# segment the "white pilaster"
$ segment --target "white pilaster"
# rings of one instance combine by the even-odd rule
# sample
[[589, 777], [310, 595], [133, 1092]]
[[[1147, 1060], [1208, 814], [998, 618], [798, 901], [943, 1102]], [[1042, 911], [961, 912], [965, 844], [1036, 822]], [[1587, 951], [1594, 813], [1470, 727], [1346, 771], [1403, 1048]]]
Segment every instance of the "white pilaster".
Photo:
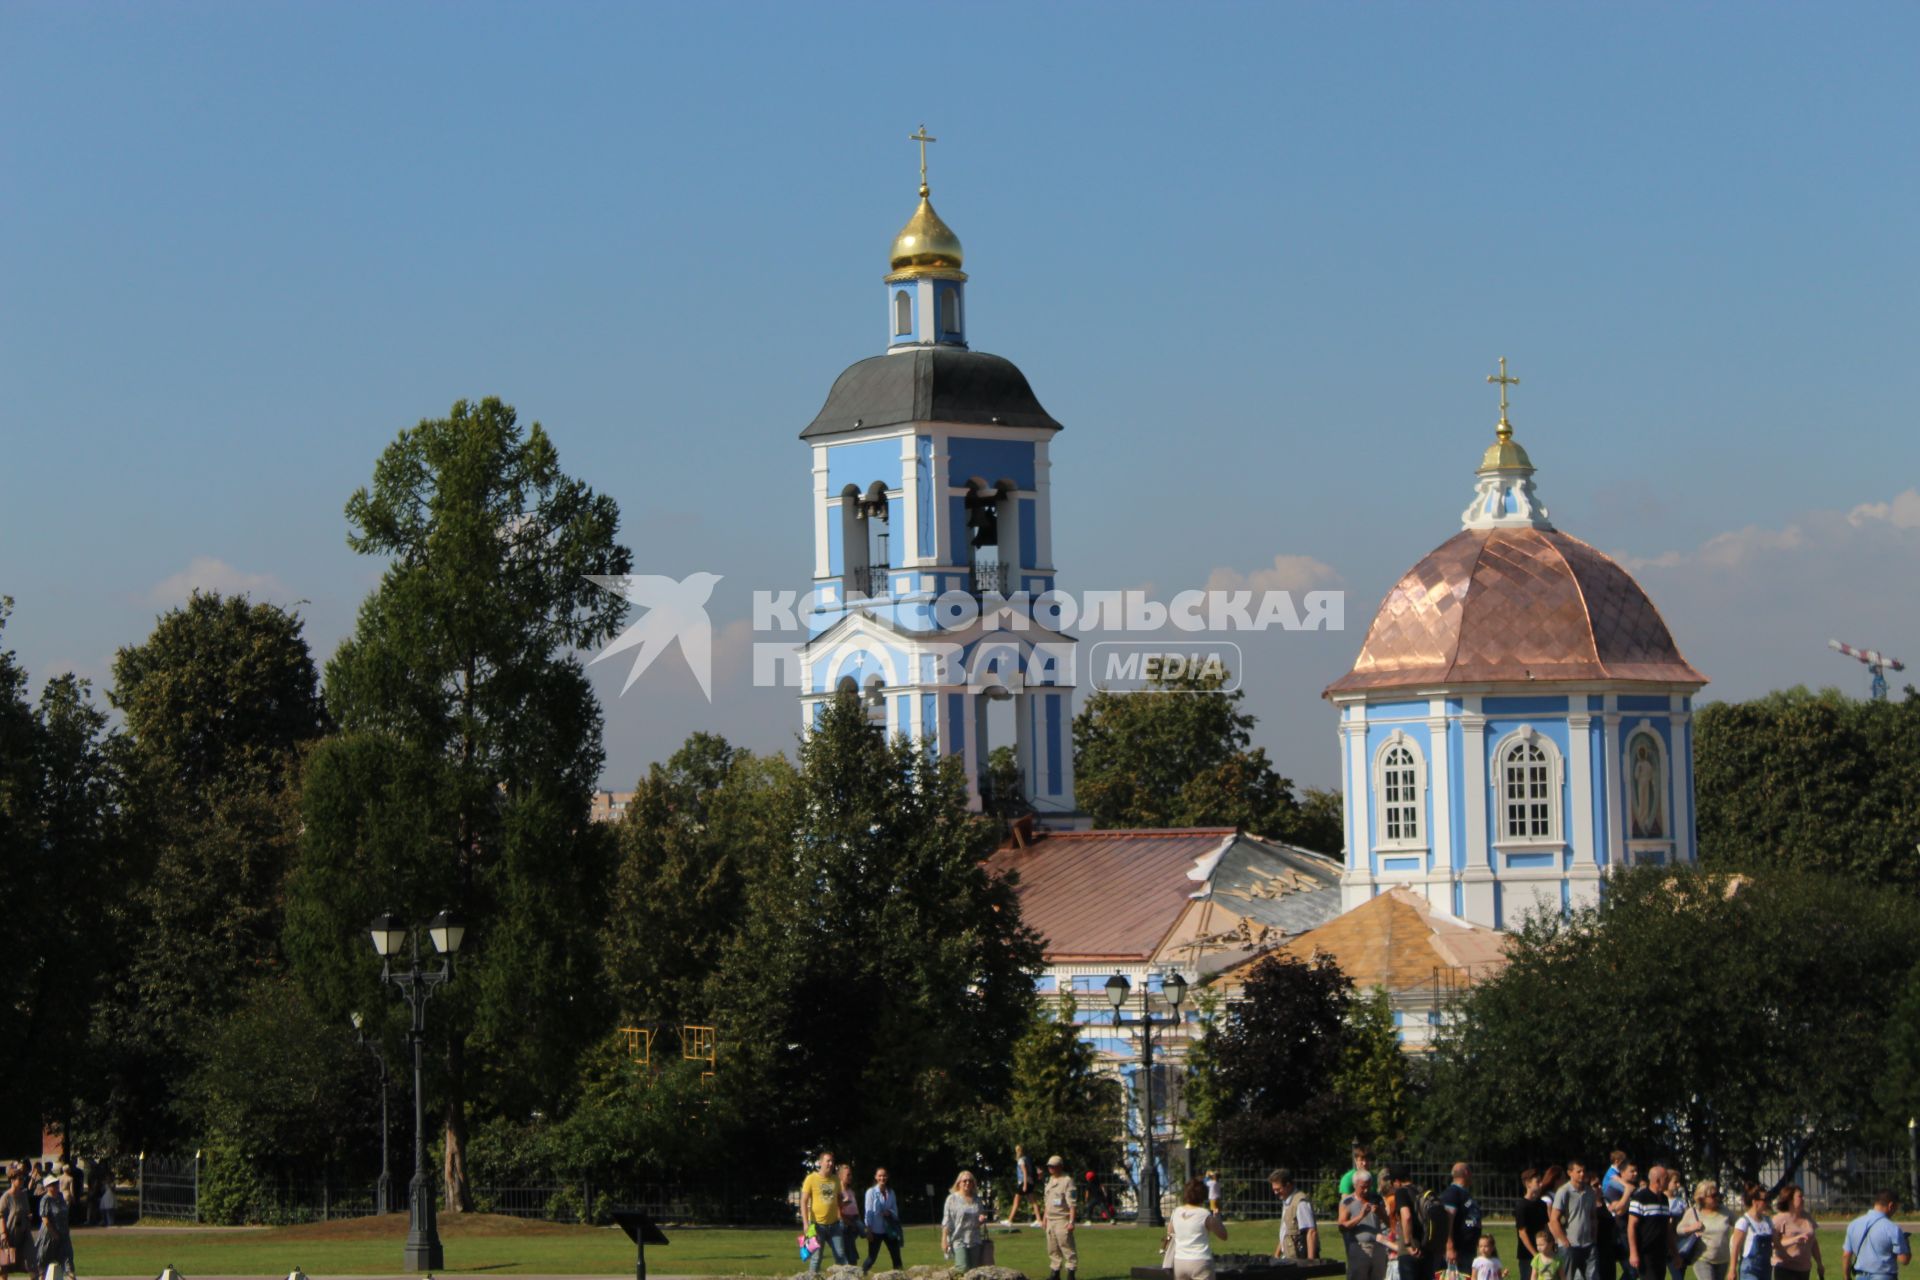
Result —
[[1625, 833], [1623, 828], [1620, 715], [1617, 709], [1617, 695], [1607, 694], [1604, 699], [1602, 781], [1605, 791], [1605, 811], [1607, 815], [1608, 837], [1607, 863], [1612, 870], [1625, 866]]
[[1593, 798], [1592, 794], [1591, 715], [1581, 713], [1568, 715], [1568, 769], [1570, 774], [1571, 816], [1571, 841], [1576, 866], [1593, 865], [1595, 851]]
[[1353, 830], [1354, 870], [1366, 872], [1372, 878], [1370, 821], [1370, 803], [1372, 787], [1370, 763], [1367, 759], [1366, 724], [1366, 703], [1355, 703], [1352, 709], [1353, 719], [1346, 728], [1349, 746], [1349, 767], [1353, 785], [1350, 792]]
[[1463, 730], [1463, 751], [1461, 791], [1465, 807], [1465, 863], [1468, 868], [1483, 867], [1495, 871], [1488, 838], [1488, 817], [1489, 786], [1486, 753], [1486, 719], [1477, 710], [1477, 698], [1460, 718]]
[[902, 497], [901, 520], [904, 528], [894, 531], [894, 542], [898, 548], [892, 554], [896, 565], [914, 564], [919, 559], [919, 458], [917, 450], [917, 437], [910, 433], [901, 439]]
[[949, 547], [950, 533], [948, 509], [949, 501], [949, 456], [947, 450], [947, 438], [944, 432], [933, 432], [932, 475], [929, 491], [934, 510], [931, 525], [933, 533], [932, 546], [920, 547], [919, 565], [955, 564], [955, 549]]
[[1032, 550], [1033, 568], [1051, 573], [1054, 568], [1053, 552], [1051, 540], [1050, 501], [1050, 467], [1049, 442], [1043, 439], [1034, 443], [1035, 472], [1034, 491], [1036, 506], [1035, 535], [1036, 546]]
[[1451, 827], [1452, 794], [1445, 699], [1431, 699], [1429, 705], [1427, 756], [1427, 784], [1430, 797], [1431, 829], [1427, 835], [1433, 866], [1446, 869], [1450, 875], [1454, 864]]
[[827, 446], [815, 445], [813, 451], [815, 553], [814, 558], [814, 576], [819, 579], [830, 574], [830, 548], [829, 527]]

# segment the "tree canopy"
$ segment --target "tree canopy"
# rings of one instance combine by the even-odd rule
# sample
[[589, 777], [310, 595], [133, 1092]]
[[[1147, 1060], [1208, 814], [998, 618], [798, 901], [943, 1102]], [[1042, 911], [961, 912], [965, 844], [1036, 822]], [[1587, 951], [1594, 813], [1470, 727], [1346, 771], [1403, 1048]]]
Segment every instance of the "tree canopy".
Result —
[[351, 1009], [381, 1010], [385, 1036], [394, 1042], [400, 1015], [365, 944], [365, 923], [383, 908], [422, 924], [443, 907], [463, 911], [470, 925], [457, 979], [437, 997], [429, 1032], [442, 1051], [436, 1082], [445, 1122], [445, 1165], [450, 1207], [469, 1206], [463, 1151], [469, 1098], [511, 1115], [559, 1107], [572, 1087], [583, 1050], [603, 1031], [597, 940], [611, 855], [609, 836], [586, 819], [603, 760], [600, 711], [576, 653], [613, 637], [625, 601], [590, 584], [589, 576], [626, 574], [631, 554], [617, 542], [618, 507], [561, 470], [557, 451], [539, 423], [523, 428], [514, 409], [490, 397], [402, 432], [377, 461], [372, 482], [347, 502], [351, 548], [387, 560], [379, 583], [360, 609], [357, 627], [327, 665], [324, 696], [341, 732], [315, 751], [304, 798], [302, 859], [289, 887], [289, 948], [322, 1013], [337, 1021]]
[[1815, 694], [1799, 687], [1747, 702], [1707, 704], [1696, 715], [1697, 824], [1702, 862], [1726, 869], [1790, 868], [1862, 877], [1877, 883], [1920, 889], [1920, 734], [1920, 695], [1909, 688], [1905, 695], [1885, 702], [1859, 701], [1830, 688]]
[[[1243, 691], [1225, 689], [1225, 673], [1189, 673], [1138, 692], [1094, 691], [1073, 721], [1076, 799], [1098, 827], [1234, 826], [1262, 836], [1336, 854], [1342, 849], [1337, 795], [1315, 793], [1312, 813], [1304, 813], [1290, 781], [1273, 769], [1264, 748], [1251, 745], [1256, 718], [1240, 709]], [[1326, 821], [1327, 804], [1334, 805], [1334, 821]]]
[[1520, 1159], [1590, 1154], [1602, 1143], [1619, 1142], [1649, 1158], [1674, 1155], [1689, 1169], [1732, 1171], [1750, 1178], [1776, 1160], [1791, 1174], [1807, 1154], [1873, 1132], [1880, 1117], [1874, 1099], [1887, 1064], [1887, 1031], [1902, 982], [1920, 955], [1911, 927], [1911, 903], [1903, 895], [1857, 882], [1780, 869], [1748, 877], [1705, 870], [1643, 867], [1615, 875], [1599, 905], [1560, 916], [1536, 915], [1516, 934], [1506, 969], [1469, 991], [1437, 1050], [1426, 1121], [1433, 1137]]

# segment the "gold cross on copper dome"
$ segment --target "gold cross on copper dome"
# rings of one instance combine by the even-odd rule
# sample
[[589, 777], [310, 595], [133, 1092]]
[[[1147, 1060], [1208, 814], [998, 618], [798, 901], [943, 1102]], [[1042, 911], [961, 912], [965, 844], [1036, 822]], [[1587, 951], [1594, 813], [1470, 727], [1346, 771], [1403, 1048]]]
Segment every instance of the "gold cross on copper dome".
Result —
[[916, 133], [909, 136], [909, 140], [919, 143], [920, 163], [920, 194], [925, 197], [929, 192], [927, 180], [927, 144], [938, 140], [927, 133], [925, 125], [921, 123]]
[[1499, 357], [1499, 375], [1487, 375], [1486, 382], [1500, 385], [1500, 417], [1497, 426], [1497, 435], [1502, 442], [1511, 438], [1512, 429], [1508, 419], [1508, 386], [1519, 385], [1521, 380], [1516, 376], [1508, 376], [1506, 357]]

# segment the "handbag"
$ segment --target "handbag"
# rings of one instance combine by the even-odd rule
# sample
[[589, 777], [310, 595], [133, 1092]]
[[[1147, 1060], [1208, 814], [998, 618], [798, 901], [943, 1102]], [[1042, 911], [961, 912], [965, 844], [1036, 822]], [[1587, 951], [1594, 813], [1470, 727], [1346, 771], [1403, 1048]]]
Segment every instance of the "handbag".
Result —
[[[1683, 1266], [1691, 1265], [1699, 1256], [1704, 1248], [1704, 1237], [1703, 1230], [1679, 1236], [1676, 1251], [1677, 1260]], [[1690, 1208], [1689, 1212], [1697, 1224], [1704, 1228], [1704, 1224], [1699, 1217], [1697, 1209]]]
[[983, 1235], [982, 1241], [979, 1250], [980, 1260], [977, 1265], [987, 1267], [995, 1266], [995, 1246], [992, 1239]]

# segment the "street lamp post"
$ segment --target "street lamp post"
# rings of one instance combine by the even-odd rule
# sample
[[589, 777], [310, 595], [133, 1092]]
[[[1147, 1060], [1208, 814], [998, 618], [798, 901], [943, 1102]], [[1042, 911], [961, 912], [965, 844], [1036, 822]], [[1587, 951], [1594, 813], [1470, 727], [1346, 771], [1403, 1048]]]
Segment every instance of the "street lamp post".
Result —
[[1130, 993], [1130, 983], [1124, 975], [1116, 974], [1105, 983], [1105, 991], [1114, 1012], [1114, 1026], [1119, 1027], [1139, 1027], [1141, 1034], [1143, 1141], [1143, 1170], [1141, 1188], [1148, 1225], [1163, 1226], [1154, 1150], [1154, 1120], [1152, 1086], [1152, 1037], [1155, 1026], [1176, 1026], [1187, 985], [1186, 981], [1177, 971], [1163, 981], [1163, 993], [1174, 1015], [1168, 1019], [1155, 1019], [1151, 1016], [1148, 991], [1143, 985], [1141, 1016], [1135, 1020], [1122, 1018], [1120, 1012]]
[[[374, 948], [383, 961], [381, 979], [397, 986], [412, 1012], [410, 1033], [414, 1070], [415, 1168], [410, 1187], [410, 1219], [403, 1264], [408, 1271], [433, 1272], [444, 1268], [443, 1250], [437, 1231], [434, 1191], [427, 1176], [422, 1055], [426, 1006], [435, 988], [448, 981], [465, 932], [464, 920], [454, 912], [442, 911], [427, 928], [434, 946], [443, 957], [437, 970], [422, 968], [419, 929], [409, 929], [389, 912], [375, 918], [370, 928]], [[395, 970], [394, 957], [411, 936], [411, 968]]]
[[363, 1015], [356, 1011], [350, 1015], [357, 1039], [372, 1055], [379, 1067], [379, 1086], [381, 1106], [381, 1139], [382, 1155], [379, 1175], [376, 1182], [376, 1214], [385, 1214], [391, 1211], [391, 1168], [389, 1151], [390, 1129], [388, 1086], [389, 1082], [389, 1070], [387, 1061], [377, 1039], [366, 1035]]

